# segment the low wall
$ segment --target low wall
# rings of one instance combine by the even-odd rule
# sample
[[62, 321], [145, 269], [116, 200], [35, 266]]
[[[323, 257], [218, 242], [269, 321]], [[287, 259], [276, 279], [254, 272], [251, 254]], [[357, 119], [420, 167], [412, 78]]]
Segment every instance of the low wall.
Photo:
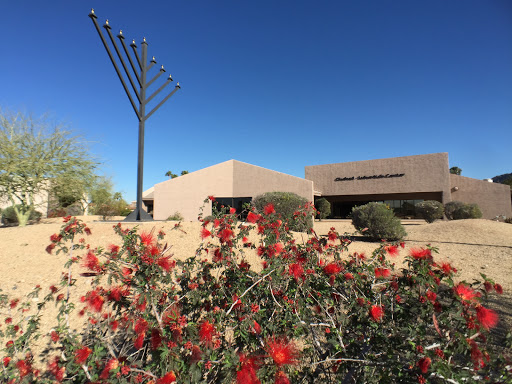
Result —
[[461, 201], [467, 203], [476, 203], [480, 208], [484, 218], [491, 219], [499, 215], [504, 215], [508, 217], [512, 216], [511, 191], [510, 187], [507, 185], [479, 180], [452, 174], [450, 175], [451, 191], [451, 201]]

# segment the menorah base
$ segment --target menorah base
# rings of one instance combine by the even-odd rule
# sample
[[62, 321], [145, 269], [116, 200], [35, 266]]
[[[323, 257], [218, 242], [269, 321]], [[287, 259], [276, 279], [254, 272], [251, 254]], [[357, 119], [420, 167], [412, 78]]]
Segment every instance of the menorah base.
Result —
[[124, 220], [126, 222], [138, 222], [149, 221], [153, 221], [153, 217], [144, 210], [138, 207], [128, 215]]

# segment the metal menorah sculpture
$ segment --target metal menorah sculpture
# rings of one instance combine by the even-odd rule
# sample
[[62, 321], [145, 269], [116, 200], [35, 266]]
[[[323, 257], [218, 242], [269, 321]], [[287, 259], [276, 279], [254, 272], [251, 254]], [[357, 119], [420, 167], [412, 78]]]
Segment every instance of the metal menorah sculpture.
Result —
[[93, 22], [132, 106], [139, 121], [138, 152], [137, 185], [137, 198], [135, 210], [126, 217], [125, 221], [151, 221], [152, 217], [142, 208], [143, 170], [144, 144], [144, 137], [145, 121], [177, 91], [180, 87], [179, 82], [176, 84], [175, 89], [171, 92], [156, 105], [150, 112], [146, 114], [146, 105], [168, 85], [172, 82], [171, 74], [162, 85], [146, 99], [146, 91], [165, 71], [163, 64], [158, 73], [151, 80], [147, 82], [147, 73], [156, 63], [155, 56], [148, 64], [147, 57], [147, 43], [145, 37], [141, 44], [141, 54], [138, 53], [135, 41], [134, 39], [130, 45], [134, 58], [130, 55], [121, 30], [117, 36], [130, 65], [131, 70], [134, 75], [137, 85], [134, 81], [130, 71], [126, 64], [113, 36], [108, 19], [102, 27], [106, 30], [113, 47], [129, 81], [134, 94], [138, 103], [138, 107], [136, 104], [107, 42], [97, 22], [97, 17], [92, 9], [89, 16]]

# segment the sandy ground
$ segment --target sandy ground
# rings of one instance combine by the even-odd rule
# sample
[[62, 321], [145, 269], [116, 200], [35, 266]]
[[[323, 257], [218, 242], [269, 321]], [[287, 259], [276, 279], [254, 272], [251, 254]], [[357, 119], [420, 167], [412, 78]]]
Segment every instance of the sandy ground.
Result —
[[[441, 221], [431, 224], [417, 220], [403, 221], [407, 231], [406, 246], [397, 259], [398, 264], [407, 253], [409, 248], [428, 244], [440, 248], [435, 260], [451, 262], [459, 271], [457, 278], [470, 282], [473, 278], [480, 279], [480, 273], [484, 273], [503, 286], [504, 295], [495, 299], [494, 307], [499, 310], [502, 327], [509, 328], [512, 318], [512, 225], [488, 220]], [[62, 219], [45, 219], [40, 224], [23, 227], [0, 228], [0, 289], [11, 297], [20, 299], [36, 285], [41, 285], [44, 294], [48, 293], [48, 287], [59, 282], [67, 257], [63, 255], [47, 254], [44, 249], [50, 242], [49, 237], [60, 230]], [[201, 240], [199, 234], [200, 224], [193, 222], [181, 222], [181, 230], [171, 230], [177, 222], [168, 221], [137, 224], [143, 231], [162, 230], [167, 233], [166, 240], [171, 246], [175, 258], [185, 258], [193, 255]], [[119, 244], [119, 238], [111, 228], [116, 222], [100, 222], [98, 217], [84, 217], [92, 231], [92, 235], [87, 237], [87, 242], [93, 247]], [[327, 220], [314, 223], [317, 234], [327, 234], [330, 227], [334, 227], [341, 233], [353, 233], [354, 229], [349, 220]], [[365, 241], [355, 241], [349, 247], [350, 252], [365, 252], [370, 254], [378, 244]], [[78, 288], [71, 298], [75, 300], [88, 290], [90, 279], [79, 277]], [[50, 309], [49, 314], [44, 317], [41, 330], [47, 333], [55, 322], [55, 310]], [[75, 319], [71, 322], [76, 326], [81, 320]], [[136, 225], [132, 223], [122, 225], [129, 228]]]

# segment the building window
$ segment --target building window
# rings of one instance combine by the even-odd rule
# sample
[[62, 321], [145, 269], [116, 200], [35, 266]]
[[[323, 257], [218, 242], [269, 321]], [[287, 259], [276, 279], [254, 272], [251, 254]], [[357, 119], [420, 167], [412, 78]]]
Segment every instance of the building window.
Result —
[[251, 203], [253, 197], [216, 197], [215, 199], [218, 209], [222, 206], [226, 207], [235, 208], [238, 216], [242, 219], [246, 218], [248, 212], [244, 211], [244, 206]]

